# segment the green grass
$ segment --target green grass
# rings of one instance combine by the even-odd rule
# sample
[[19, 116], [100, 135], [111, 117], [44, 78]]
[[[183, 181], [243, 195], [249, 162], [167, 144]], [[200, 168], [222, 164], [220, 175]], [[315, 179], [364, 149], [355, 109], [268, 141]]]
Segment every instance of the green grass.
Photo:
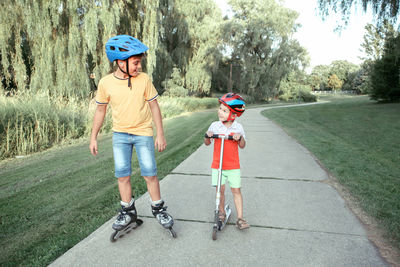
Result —
[[[99, 140], [99, 156], [93, 157], [89, 152], [87, 141], [80, 141], [76, 144], [60, 148], [55, 148], [20, 159], [7, 160], [0, 163], [0, 245], [1, 249], [0, 258], [0, 266], [44, 266], [50, 263], [115, 215], [118, 208], [119, 196], [116, 181], [113, 175], [112, 143], [110, 135], [103, 135]], [[161, 153], [156, 152], [156, 158], [158, 166], [158, 175], [160, 180], [203, 143], [203, 135], [212, 121], [217, 120], [216, 111], [194, 113], [189, 116], [178, 117], [164, 121], [165, 132], [168, 145], [167, 150]], [[137, 160], [135, 157], [132, 178], [136, 198], [146, 191], [146, 185], [137, 168]]]
[[400, 249], [400, 116], [400, 104], [378, 104], [365, 97], [329, 97], [330, 103], [319, 105], [266, 110], [261, 113], [279, 124], [292, 136], [311, 151], [322, 163], [349, 191], [363, 209], [377, 220], [386, 233], [386, 237], [393, 242], [396, 247]]

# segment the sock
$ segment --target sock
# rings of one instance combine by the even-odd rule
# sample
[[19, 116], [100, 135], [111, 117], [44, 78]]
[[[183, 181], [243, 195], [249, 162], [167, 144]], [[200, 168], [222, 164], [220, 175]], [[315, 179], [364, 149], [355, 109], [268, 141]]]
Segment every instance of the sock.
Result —
[[131, 200], [128, 204], [128, 202], [124, 202], [122, 201], [120, 202], [122, 206], [127, 207], [133, 206], [131, 205], [134, 203], [134, 199], [133, 196]]
[[164, 201], [161, 199], [156, 201], [151, 201], [153, 207], [154, 206], [155, 206], [162, 203]]

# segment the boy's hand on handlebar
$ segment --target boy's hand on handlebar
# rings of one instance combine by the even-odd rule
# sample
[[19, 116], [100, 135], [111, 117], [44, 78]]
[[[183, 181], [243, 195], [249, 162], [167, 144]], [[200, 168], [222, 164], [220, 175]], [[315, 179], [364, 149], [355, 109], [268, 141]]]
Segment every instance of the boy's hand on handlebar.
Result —
[[241, 134], [236, 133], [234, 134], [233, 135], [233, 139], [236, 141], [240, 141], [242, 137]]
[[206, 135], [209, 137], [207, 138], [211, 138], [212, 137], [214, 133], [210, 131], [209, 131], [207, 133], [206, 131]]

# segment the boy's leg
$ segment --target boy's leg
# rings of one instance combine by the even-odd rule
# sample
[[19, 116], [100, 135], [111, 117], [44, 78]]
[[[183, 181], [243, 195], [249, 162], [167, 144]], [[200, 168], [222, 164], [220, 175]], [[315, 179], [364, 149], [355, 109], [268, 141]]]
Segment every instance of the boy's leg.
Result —
[[159, 182], [157, 176], [144, 176], [147, 186], [147, 189], [149, 193], [150, 197], [153, 202], [156, 201], [161, 200], [161, 196]]
[[157, 176], [157, 170], [154, 152], [154, 146], [153, 137], [149, 136], [135, 136], [135, 143], [134, 143], [141, 171], [141, 175], [144, 177], [150, 197], [153, 202], [161, 200], [161, 196], [159, 182]]
[[[225, 171], [222, 171], [222, 175], [220, 193], [220, 200], [219, 211], [221, 214], [225, 213], [224, 207], [225, 205], [225, 186], [226, 178]], [[216, 193], [217, 192], [217, 188], [218, 178], [219, 173], [218, 169], [212, 169], [212, 187], [213, 185], [216, 189]]]
[[[146, 181], [149, 194], [152, 201], [151, 207], [152, 213], [154, 216], [164, 228], [171, 229], [174, 223], [174, 221], [171, 215], [166, 212], [167, 207], [165, 206], [164, 208], [164, 202], [161, 198], [159, 182], [157, 176], [143, 176]], [[175, 237], [176, 237], [176, 234], [171, 234]]]
[[241, 192], [241, 184], [240, 169], [235, 169], [237, 170], [231, 170], [230, 172], [229, 181], [231, 188], [237, 213], [237, 219], [236, 226], [241, 230], [249, 228], [250, 226], [247, 222], [243, 217], [243, 200]]
[[241, 188], [231, 188], [237, 213], [237, 217], [239, 218], [243, 218], [243, 201], [241, 192]]
[[131, 201], [132, 195], [132, 189], [130, 180], [130, 176], [125, 176], [127, 177], [122, 177], [118, 178], [118, 186], [121, 198], [121, 201], [128, 203]]
[[127, 203], [131, 202], [132, 196], [132, 189], [130, 180], [131, 170], [131, 162], [133, 145], [132, 142], [132, 135], [125, 133], [113, 132], [113, 149], [115, 168], [115, 175], [118, 179], [118, 188], [120, 193], [121, 201]]
[[151, 206], [153, 215], [157, 218], [162, 225], [167, 228], [172, 227], [173, 221], [172, 217], [166, 212], [166, 205], [164, 208], [164, 202], [161, 198], [160, 187], [157, 175], [157, 170], [154, 151], [154, 144], [153, 137], [149, 136], [135, 136], [135, 147], [141, 171], [141, 175], [143, 176], [146, 182], [148, 191], [152, 202]]
[[241, 191], [241, 176], [240, 169], [235, 169], [227, 171], [227, 179], [229, 182], [233, 196], [238, 218], [242, 218], [243, 216], [243, 201]]

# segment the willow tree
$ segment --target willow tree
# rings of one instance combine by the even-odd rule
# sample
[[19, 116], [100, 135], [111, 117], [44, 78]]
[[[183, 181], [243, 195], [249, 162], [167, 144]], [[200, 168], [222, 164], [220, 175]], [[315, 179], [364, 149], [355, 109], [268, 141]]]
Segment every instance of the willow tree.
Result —
[[165, 84], [172, 84], [167, 80], [174, 79], [178, 72], [183, 80], [183, 87], [186, 88], [188, 94], [202, 95], [210, 93], [212, 72], [216, 69], [220, 55], [221, 36], [219, 27], [222, 17], [214, 1], [212, 0], [199, 1], [193, 0], [162, 0], [160, 3], [160, 11], [161, 15], [160, 22], [161, 27], [157, 63], [157, 76], [160, 81], [166, 80]]
[[185, 85], [189, 92], [199, 95], [209, 94], [211, 87], [212, 73], [216, 70], [221, 57], [222, 39], [221, 30], [222, 16], [214, 1], [213, 0], [201, 1], [194, 1], [180, 0], [179, 8], [186, 17], [186, 21], [188, 25], [190, 40], [190, 46], [187, 47], [189, 54], [188, 68], [185, 74]]
[[232, 0], [228, 2], [232, 7], [234, 15], [225, 26], [225, 38], [232, 48], [232, 56], [235, 61], [241, 64], [241, 79], [240, 92], [248, 94], [260, 99], [272, 97], [277, 91], [280, 82], [292, 69], [301, 68], [307, 64], [306, 55], [306, 51], [292, 37], [298, 26], [295, 21], [298, 16], [296, 12], [283, 7], [272, 0]]
[[347, 24], [349, 20], [353, 8], [357, 7], [361, 7], [365, 13], [370, 7], [374, 17], [376, 21], [378, 26], [384, 24], [388, 21], [395, 23], [397, 19], [399, 12], [400, 2], [397, 0], [328, 0], [330, 1], [322, 0], [318, 0], [319, 8], [321, 14], [324, 18], [332, 13], [341, 13], [344, 23]]
[[[110, 36], [124, 33], [137, 36], [150, 46], [156, 48], [158, 43], [157, 34], [157, 13], [158, 1], [143, 0], [139, 1], [116, 1], [98, 0], [94, 1], [76, 0], [71, 1], [63, 0], [45, 0], [39, 1], [17, 0], [5, 0], [0, 2], [0, 44], [2, 89], [24, 91], [34, 93], [42, 91], [50, 95], [84, 97], [88, 95], [91, 86], [90, 74], [95, 73], [96, 81], [110, 70], [110, 65], [104, 52], [104, 45]], [[148, 71], [152, 72], [155, 65], [155, 51], [151, 49], [148, 61]]]

